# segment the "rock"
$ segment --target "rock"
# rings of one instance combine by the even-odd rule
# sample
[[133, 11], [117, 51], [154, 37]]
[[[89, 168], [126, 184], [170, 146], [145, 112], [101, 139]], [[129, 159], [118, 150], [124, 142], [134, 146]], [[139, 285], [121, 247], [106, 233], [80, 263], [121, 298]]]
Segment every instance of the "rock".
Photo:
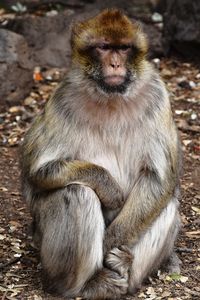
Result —
[[32, 66], [30, 54], [30, 50], [24, 38], [20, 35], [5, 29], [0, 29], [0, 62], [1, 66], [0, 71], [0, 80], [1, 84], [0, 93], [0, 105], [7, 103], [11, 104], [13, 102], [17, 103], [29, 92], [33, 82], [32, 77]]
[[73, 10], [65, 10], [65, 11], [52, 16], [40, 16], [28, 15], [19, 17], [9, 21], [6, 25], [6, 28], [15, 32], [23, 36], [26, 40], [29, 46], [33, 52], [33, 56], [32, 56], [35, 66], [46, 67], [64, 67], [68, 66], [69, 62], [70, 50], [69, 44], [70, 34], [70, 25], [72, 20]]
[[185, 57], [190, 58], [199, 62], [200, 60], [200, 0], [194, 0], [192, 1], [188, 0], [167, 0], [166, 11], [164, 15], [164, 34], [163, 32], [164, 40], [164, 47], [168, 55], [169, 52], [177, 52]]
[[162, 33], [160, 29], [151, 24], [147, 24], [143, 23], [143, 28], [144, 30], [147, 35], [149, 43], [149, 57], [152, 58], [159, 57], [163, 56], [164, 52], [163, 46], [162, 43]]
[[158, 23], [163, 22], [163, 17], [160, 13], [154, 12], [152, 16], [151, 17], [153, 22]]

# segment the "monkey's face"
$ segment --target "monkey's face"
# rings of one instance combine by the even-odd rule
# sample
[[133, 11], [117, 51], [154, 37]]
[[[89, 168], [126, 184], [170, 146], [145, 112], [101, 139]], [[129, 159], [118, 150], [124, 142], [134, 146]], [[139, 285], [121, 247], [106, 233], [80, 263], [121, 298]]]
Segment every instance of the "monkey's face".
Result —
[[129, 85], [136, 80], [141, 68], [147, 49], [147, 45], [145, 37], [136, 21], [134, 24], [124, 15], [120, 11], [112, 9], [114, 10], [106, 10], [94, 18], [76, 25], [73, 30], [72, 35], [72, 57], [74, 62], [83, 70], [86, 77], [95, 82], [100, 89], [107, 93], [125, 93]]
[[130, 62], [133, 56], [136, 52], [135, 48], [129, 43], [119, 43], [115, 44], [111, 42], [105, 41], [97, 41], [93, 47], [92, 45], [88, 51], [89, 55], [92, 60], [92, 64], [85, 70], [89, 78], [95, 81], [102, 90], [107, 93], [124, 93], [129, 85], [135, 78], [135, 74], [134, 70], [131, 66]]

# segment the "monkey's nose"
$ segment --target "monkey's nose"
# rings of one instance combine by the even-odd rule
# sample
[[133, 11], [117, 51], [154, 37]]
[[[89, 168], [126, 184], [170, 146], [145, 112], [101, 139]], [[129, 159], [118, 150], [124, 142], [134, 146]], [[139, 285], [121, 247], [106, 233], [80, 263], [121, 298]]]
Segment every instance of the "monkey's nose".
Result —
[[114, 69], [116, 69], [120, 67], [120, 64], [116, 63], [111, 63], [110, 66]]

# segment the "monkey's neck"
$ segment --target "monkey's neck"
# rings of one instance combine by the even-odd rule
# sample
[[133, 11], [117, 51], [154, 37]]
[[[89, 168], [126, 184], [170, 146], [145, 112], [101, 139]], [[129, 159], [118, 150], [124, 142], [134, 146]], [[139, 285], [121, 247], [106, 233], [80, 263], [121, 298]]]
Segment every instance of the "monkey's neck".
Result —
[[66, 104], [80, 122], [92, 122], [92, 125], [109, 126], [115, 126], [118, 124], [130, 126], [129, 124], [136, 120], [138, 115], [141, 115], [140, 112], [144, 111], [144, 107], [147, 103], [146, 95], [149, 89], [148, 84], [151, 74], [150, 72], [144, 75], [142, 81], [141, 79], [131, 84], [128, 88], [126, 93], [122, 94], [115, 93], [107, 94], [99, 89], [95, 83], [88, 79], [79, 72], [72, 69], [73, 75], [69, 74], [68, 78], [72, 78], [75, 79], [68, 84], [66, 91]]

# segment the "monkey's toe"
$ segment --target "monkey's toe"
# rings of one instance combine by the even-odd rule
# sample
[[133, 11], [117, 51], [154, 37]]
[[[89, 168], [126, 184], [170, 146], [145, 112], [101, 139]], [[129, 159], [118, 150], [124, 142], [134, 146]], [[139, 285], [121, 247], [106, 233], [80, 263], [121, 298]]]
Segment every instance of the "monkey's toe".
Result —
[[[128, 278], [127, 276], [125, 277], [117, 273], [116, 272], [114, 276], [112, 275], [111, 284], [116, 288], [114, 289], [119, 291], [116, 293], [123, 295], [127, 294], [129, 284], [128, 282]], [[115, 273], [111, 273], [113, 274]]]

